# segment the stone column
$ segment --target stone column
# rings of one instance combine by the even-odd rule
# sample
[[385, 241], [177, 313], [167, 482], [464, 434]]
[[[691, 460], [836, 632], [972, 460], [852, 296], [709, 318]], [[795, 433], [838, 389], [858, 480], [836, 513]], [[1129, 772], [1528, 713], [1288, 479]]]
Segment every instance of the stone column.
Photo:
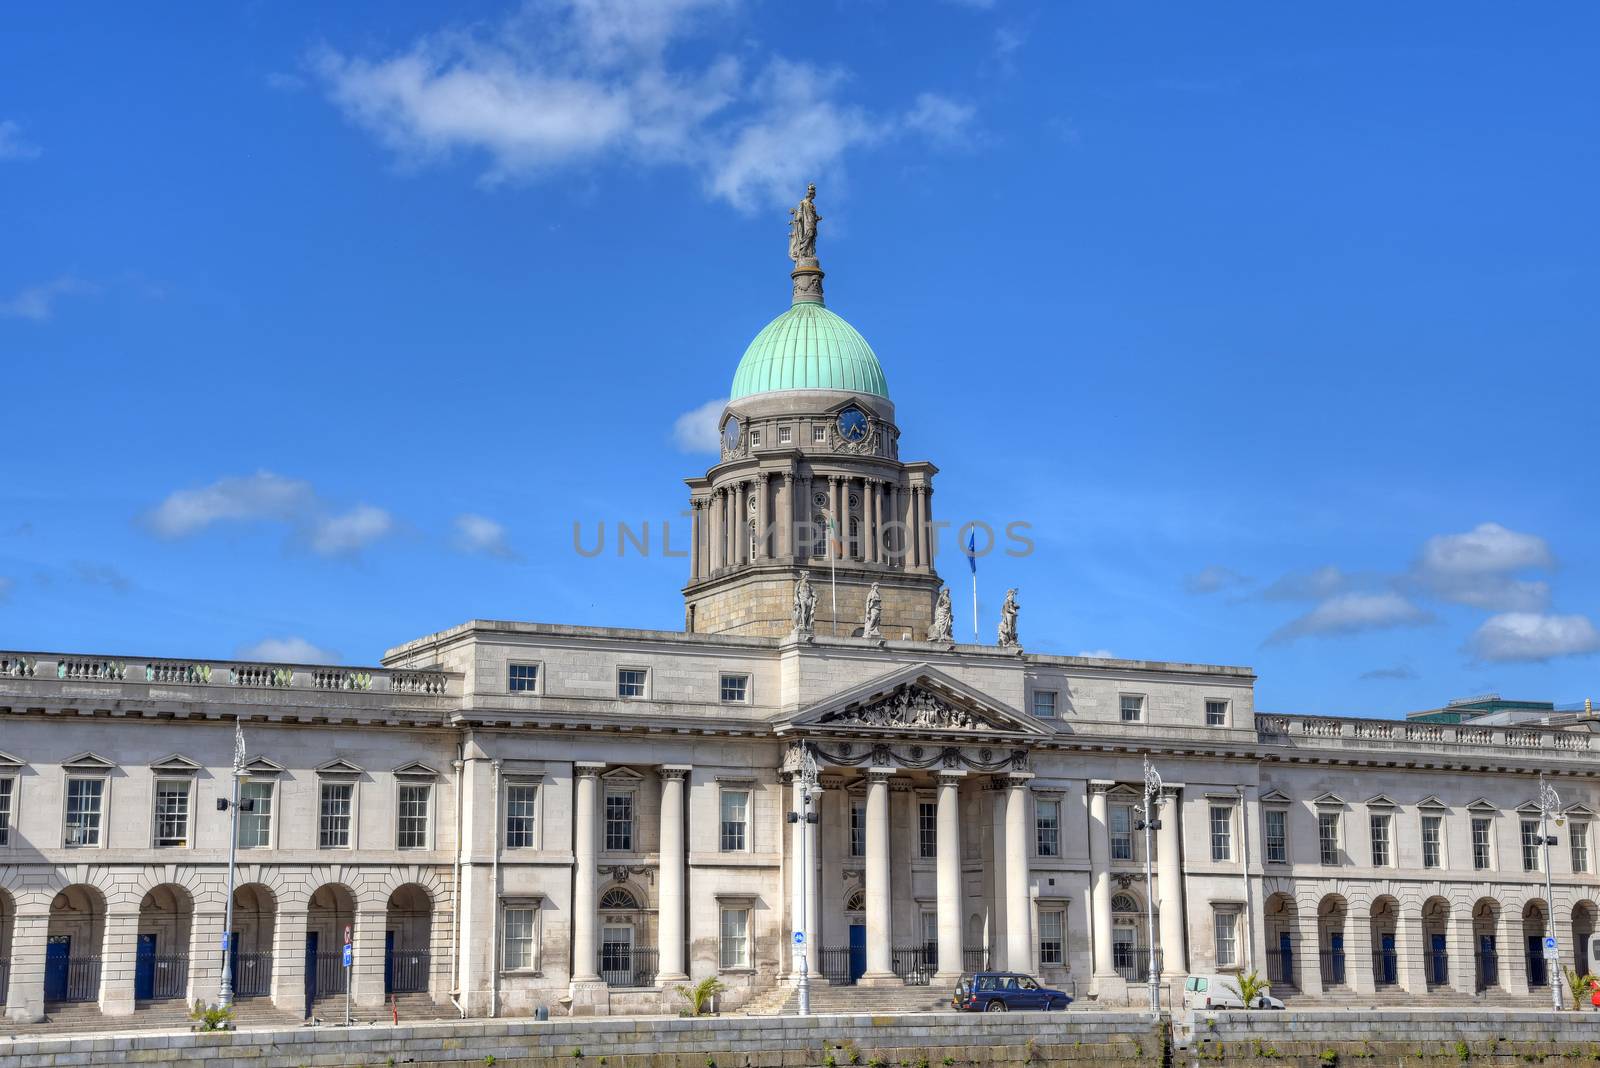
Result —
[[1007, 967], [1016, 971], [1030, 971], [1032, 955], [1031, 901], [1029, 871], [1030, 782], [1032, 773], [1014, 773], [1007, 776], [1005, 859], [1006, 883], [1006, 931]]
[[[1161, 966], [1163, 977], [1186, 977], [1188, 973], [1185, 941], [1183, 872], [1181, 854], [1181, 829], [1182, 795], [1180, 786], [1168, 786], [1163, 790], [1165, 802], [1159, 815], [1161, 827], [1157, 834], [1158, 901], [1160, 934]], [[1238, 939], [1246, 937], [1242, 915]]]
[[732, 529], [734, 537], [734, 545], [733, 560], [736, 565], [742, 565], [750, 562], [749, 557], [750, 549], [748, 529], [748, 506], [749, 482], [741, 481], [735, 485]]
[[597, 842], [597, 814], [598, 777], [605, 764], [579, 762], [574, 765], [575, 784], [574, 835], [573, 848], [575, 864], [572, 910], [572, 968], [571, 979], [574, 984], [599, 982], [596, 938], [598, 877], [596, 856]]
[[1476, 938], [1471, 907], [1465, 909], [1453, 907], [1451, 912], [1446, 931], [1447, 963], [1450, 986], [1453, 991], [1470, 996], [1476, 993], [1477, 985], [1476, 950]]
[[295, 905], [279, 899], [276, 907], [272, 940], [271, 996], [274, 1007], [298, 1017], [307, 1011], [305, 962], [308, 920], [307, 905], [303, 899]]
[[965, 771], [940, 771], [938, 778], [937, 811], [936, 879], [938, 938], [938, 957], [935, 983], [952, 983], [963, 973], [963, 931], [961, 909], [961, 882], [960, 783]]
[[1317, 904], [1314, 899], [1309, 905], [1297, 901], [1296, 920], [1296, 934], [1292, 945], [1298, 990], [1312, 999], [1321, 997], [1324, 989], [1321, 976], [1322, 945], [1320, 921]]
[[102, 1014], [109, 1016], [131, 1015], [134, 1011], [134, 987], [137, 935], [139, 921], [138, 900], [130, 906], [108, 909], [104, 919], [103, 947], [98, 1001]]
[[1428, 976], [1427, 939], [1424, 920], [1420, 907], [1408, 916], [1405, 906], [1402, 902], [1396, 925], [1396, 966], [1398, 983], [1407, 992], [1419, 997], [1426, 993]]
[[49, 922], [48, 900], [38, 907], [41, 911], [16, 911], [12, 917], [13, 928], [10, 950], [11, 968], [5, 1004], [5, 1018], [12, 1023], [34, 1023], [44, 1020], [44, 968]]
[[[842, 491], [842, 480], [840, 476], [829, 475], [830, 492], [830, 506], [834, 522], [838, 525], [838, 541], [837, 550], [839, 558], [844, 556], [844, 540], [848, 532], [848, 517], [844, 510], [844, 504], [848, 498]], [[831, 547], [830, 552], [836, 551]]]
[[1345, 915], [1345, 972], [1346, 984], [1355, 992], [1361, 994], [1372, 994], [1376, 991], [1373, 927], [1370, 905], [1357, 910], [1347, 905]]
[[860, 980], [861, 985], [893, 985], [901, 982], [892, 970], [889, 821], [889, 781], [894, 773], [894, 768], [874, 767], [869, 770], [866, 798], [865, 879], [866, 970]]
[[881, 561], [881, 526], [882, 520], [878, 494], [879, 481], [875, 479], [863, 479], [863, 510], [867, 518], [864, 531], [866, 546], [866, 559], [875, 564]]
[[896, 526], [885, 532], [886, 559], [892, 566], [901, 568], [905, 566], [903, 530], [899, 527], [904, 524], [900, 511], [900, 492], [898, 482], [889, 482], [887, 486], [889, 521]]
[[701, 549], [702, 525], [702, 501], [698, 498], [692, 498], [691, 503], [691, 581], [699, 580], [703, 576]]
[[777, 556], [780, 560], [788, 562], [795, 558], [794, 503], [794, 474], [792, 470], [782, 472], [780, 485]]
[[757, 534], [756, 539], [757, 557], [762, 560], [770, 559], [772, 543], [770, 537], [769, 472], [760, 472], [754, 485], [757, 493]]
[[[799, 513], [792, 517], [795, 521], [793, 525], [797, 529], [802, 521], [809, 527], [815, 512], [812, 501], [813, 491], [813, 480], [809, 474], [801, 474], [798, 478]], [[794, 556], [797, 561], [810, 558], [814, 534], [809, 538], [802, 539], [800, 530], [796, 529], [791, 532], [794, 539]]]
[[926, 570], [929, 564], [929, 550], [928, 533], [926, 525], [926, 504], [924, 487], [917, 486], [913, 488], [913, 501], [916, 554], [916, 565], [919, 570]]
[[714, 573], [722, 567], [722, 539], [723, 529], [722, 490], [713, 489], [707, 502], [708, 520], [706, 525], [708, 573]]
[[691, 769], [686, 765], [664, 765], [658, 769], [661, 781], [659, 868], [660, 889], [657, 926], [658, 946], [658, 966], [657, 985], [687, 981], [684, 966], [685, 869], [686, 861], [684, 837], [684, 802], [685, 780]]
[[361, 902], [353, 918], [352, 943], [353, 962], [350, 970], [351, 996], [354, 1005], [369, 1008], [382, 1006], [385, 999], [384, 983], [385, 939], [387, 924], [386, 901], [371, 905]]
[[1109, 868], [1108, 791], [1113, 784], [1105, 782], [1091, 782], [1089, 786], [1089, 821], [1088, 834], [1090, 858], [1093, 975], [1096, 980], [1115, 978], [1112, 953], [1111, 882]]
[[1496, 949], [1500, 987], [1509, 994], [1526, 995], [1530, 993], [1525, 958], [1525, 945], [1523, 933], [1523, 923], [1520, 907], [1502, 905], [1496, 931]]
[[925, 548], [925, 566], [930, 571], [935, 567], [937, 551], [936, 533], [933, 527], [931, 501], [933, 489], [931, 485], [924, 486], [922, 507], [924, 528]]

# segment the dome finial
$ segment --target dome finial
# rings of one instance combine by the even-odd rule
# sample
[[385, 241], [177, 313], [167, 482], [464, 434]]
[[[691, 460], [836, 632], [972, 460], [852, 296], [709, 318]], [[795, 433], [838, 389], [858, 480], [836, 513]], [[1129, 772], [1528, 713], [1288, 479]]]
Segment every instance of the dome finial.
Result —
[[823, 303], [822, 281], [825, 273], [819, 267], [815, 249], [818, 223], [822, 220], [815, 207], [816, 185], [808, 184], [806, 195], [795, 208], [790, 211], [789, 255], [796, 267], [791, 273], [793, 284], [792, 302]]

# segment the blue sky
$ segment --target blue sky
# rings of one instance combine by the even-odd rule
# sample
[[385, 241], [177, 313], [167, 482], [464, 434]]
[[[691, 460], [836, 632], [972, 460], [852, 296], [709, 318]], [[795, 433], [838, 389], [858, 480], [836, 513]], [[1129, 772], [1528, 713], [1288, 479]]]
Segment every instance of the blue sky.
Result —
[[[724, 395], [744, 345], [787, 301], [786, 208], [817, 181], [830, 306], [863, 330], [886, 367], [908, 457], [937, 462], [943, 518], [1032, 522], [1036, 552], [981, 562], [986, 641], [1006, 586], [1021, 587], [1023, 645], [1035, 650], [1254, 665], [1261, 708], [1391, 715], [1483, 690], [1567, 702], [1600, 695], [1600, 567], [1596, 465], [1600, 15], [1591, 5], [1405, 4], [758, 3], [753, 0], [551, 0], [529, 4], [103, 5], [90, 14], [16, 5], [0, 16], [0, 364], [5, 376], [5, 476], [0, 481], [0, 648], [226, 658], [237, 654], [373, 662], [387, 646], [474, 617], [677, 628], [685, 561], [659, 555], [660, 523], [683, 520], [684, 478], [710, 464], [693, 412]], [[656, 524], [655, 556], [581, 558], [573, 551], [573, 522]], [[946, 555], [941, 570], [965, 596], [965, 565]]]

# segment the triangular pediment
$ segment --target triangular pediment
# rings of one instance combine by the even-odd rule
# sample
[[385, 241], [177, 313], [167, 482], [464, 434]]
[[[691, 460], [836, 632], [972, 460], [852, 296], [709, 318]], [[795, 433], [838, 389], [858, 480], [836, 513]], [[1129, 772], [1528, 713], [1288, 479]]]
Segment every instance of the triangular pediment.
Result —
[[437, 778], [439, 774], [436, 769], [419, 761], [412, 761], [394, 769], [392, 775], [403, 778]]
[[341, 758], [321, 765], [315, 769], [318, 774], [326, 776], [358, 776], [364, 773], [364, 769], [347, 760]]
[[1466, 807], [1471, 811], [1486, 812], [1499, 812], [1499, 806], [1490, 801], [1481, 797], [1469, 803]]
[[257, 777], [283, 774], [287, 769], [282, 765], [272, 759], [264, 757], [257, 757], [247, 761], [242, 769], [247, 776]]
[[1517, 813], [1524, 815], [1539, 815], [1541, 811], [1540, 807], [1535, 800], [1530, 799], [1517, 807]]
[[1318, 806], [1329, 807], [1342, 807], [1346, 804], [1344, 800], [1331, 792], [1326, 792], [1313, 799], [1313, 804]]
[[116, 767], [115, 763], [92, 752], [84, 752], [61, 763], [63, 768], [75, 770], [97, 770], [101, 771], [110, 770]]
[[1393, 808], [1397, 807], [1394, 801], [1386, 795], [1380, 794], [1366, 800], [1365, 805], [1370, 808]]
[[151, 770], [171, 774], [194, 774], [201, 770], [201, 765], [195, 761], [180, 754], [174, 754], [150, 765]]
[[1262, 803], [1275, 804], [1286, 804], [1291, 803], [1291, 798], [1289, 797], [1280, 790], [1274, 788], [1260, 795], [1259, 800]]
[[626, 785], [640, 783], [643, 779], [643, 775], [630, 767], [623, 766], [609, 770], [601, 774], [600, 778], [611, 784], [621, 784]]
[[1593, 816], [1593, 811], [1587, 806], [1580, 803], [1569, 806], [1564, 810], [1564, 814], [1569, 817], [1578, 817], [1587, 818]]
[[1443, 810], [1448, 809], [1447, 805], [1435, 796], [1429, 795], [1416, 803], [1416, 807], [1420, 809]]
[[6, 752], [0, 751], [0, 769], [13, 769], [25, 766], [25, 762], [18, 758]]
[[1037, 720], [926, 663], [893, 670], [869, 682], [826, 698], [779, 722], [778, 728], [810, 726], [907, 733], [965, 734], [995, 733], [1046, 736], [1054, 733]]

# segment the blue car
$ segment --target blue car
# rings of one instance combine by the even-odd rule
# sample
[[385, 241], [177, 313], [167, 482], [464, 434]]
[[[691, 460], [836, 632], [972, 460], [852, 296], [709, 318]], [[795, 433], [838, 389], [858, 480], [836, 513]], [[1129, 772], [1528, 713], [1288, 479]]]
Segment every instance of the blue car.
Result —
[[1021, 973], [1007, 972], [979, 972], [964, 976], [958, 983], [952, 1001], [953, 1008], [960, 1011], [1004, 1012], [1014, 1010], [1065, 1010], [1073, 999], [1063, 991], [1043, 987], [1032, 977]]

